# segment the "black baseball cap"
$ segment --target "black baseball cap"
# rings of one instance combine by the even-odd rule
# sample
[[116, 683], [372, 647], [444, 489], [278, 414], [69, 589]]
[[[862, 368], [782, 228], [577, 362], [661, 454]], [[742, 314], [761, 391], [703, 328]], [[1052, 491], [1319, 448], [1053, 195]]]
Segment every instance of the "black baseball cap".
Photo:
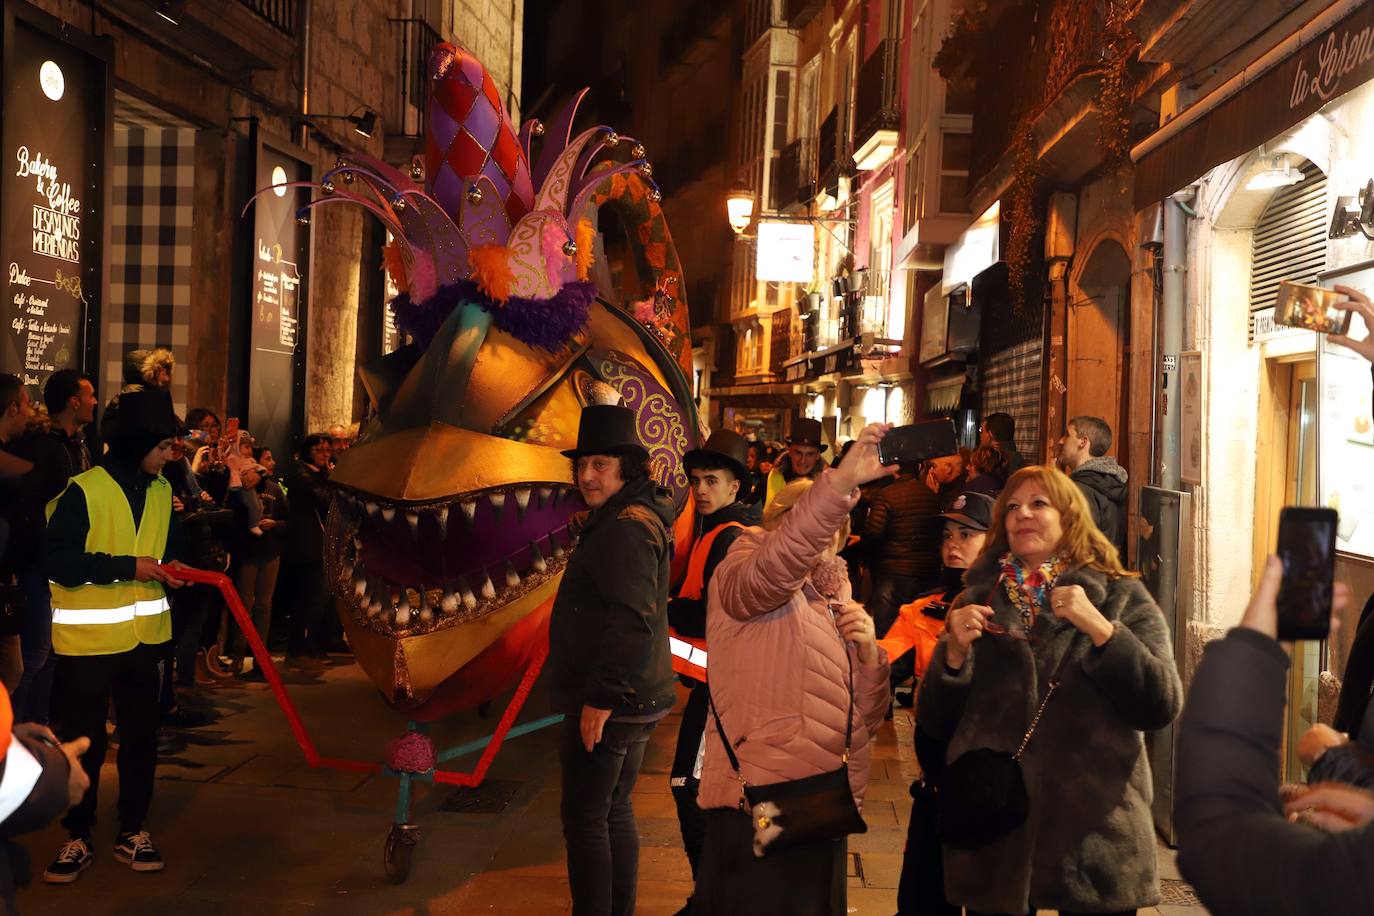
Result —
[[942, 518], [952, 520], [965, 527], [979, 531], [987, 531], [990, 527], [995, 502], [988, 495], [978, 492], [965, 491], [957, 496], [951, 504], [949, 510], [941, 514]]

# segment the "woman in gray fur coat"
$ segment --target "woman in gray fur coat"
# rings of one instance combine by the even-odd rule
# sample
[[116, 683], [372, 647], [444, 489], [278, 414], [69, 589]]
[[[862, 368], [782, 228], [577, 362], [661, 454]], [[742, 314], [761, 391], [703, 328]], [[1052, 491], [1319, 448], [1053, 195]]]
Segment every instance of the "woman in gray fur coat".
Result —
[[1139, 580], [1123, 568], [1116, 550], [1096, 526], [1080, 489], [1056, 468], [1027, 467], [1013, 474], [996, 506], [988, 545], [970, 570], [920, 688], [916, 715], [925, 732], [949, 742], [949, 763], [971, 749], [988, 748], [1014, 754], [1028, 730], [1051, 677], [1058, 671], [1060, 682], [1020, 760], [1030, 803], [1026, 823], [977, 849], [945, 848], [946, 895], [950, 901], [981, 913], [1019, 914], [1042, 909], [1071, 913], [1131, 913], [1160, 902], [1151, 811], [1152, 783], [1142, 732], [1167, 726], [1181, 710], [1182, 689], [1164, 616]]

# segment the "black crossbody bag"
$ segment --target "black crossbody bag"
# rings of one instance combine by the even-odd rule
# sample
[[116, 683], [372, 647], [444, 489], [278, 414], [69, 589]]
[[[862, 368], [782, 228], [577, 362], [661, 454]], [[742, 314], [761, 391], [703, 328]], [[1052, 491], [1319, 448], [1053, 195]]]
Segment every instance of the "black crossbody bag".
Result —
[[855, 803], [849, 781], [848, 764], [851, 745], [854, 703], [851, 661], [847, 645], [844, 650], [848, 666], [848, 689], [849, 699], [844, 752], [838, 769], [805, 778], [760, 786], [750, 785], [745, 781], [735, 752], [725, 733], [712, 698], [710, 702], [713, 720], [728, 758], [741, 786], [740, 810], [750, 814], [754, 832], [753, 849], [756, 857], [818, 841], [838, 839], [848, 835], [866, 833], [867, 827]]
[[1076, 643], [1076, 638], [1070, 644], [1048, 682], [1045, 694], [1014, 754], [989, 748], [976, 748], [965, 752], [947, 766], [943, 779], [938, 787], [937, 830], [945, 844], [957, 849], [976, 849], [994, 842], [1024, 824], [1029, 814], [1028, 795], [1020, 759], [1034, 735], [1050, 699], [1060, 684]]

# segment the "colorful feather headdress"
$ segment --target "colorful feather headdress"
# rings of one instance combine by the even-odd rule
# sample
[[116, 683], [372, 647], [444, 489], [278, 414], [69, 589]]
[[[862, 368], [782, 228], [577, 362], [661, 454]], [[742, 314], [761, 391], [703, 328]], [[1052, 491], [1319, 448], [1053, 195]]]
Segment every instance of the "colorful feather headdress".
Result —
[[[600, 126], [571, 137], [572, 124], [583, 93], [579, 93], [547, 130], [539, 121], [526, 121], [517, 137], [490, 74], [470, 51], [442, 42], [431, 53], [425, 168], [413, 167], [408, 175], [371, 156], [348, 153], [320, 180], [321, 195], [301, 210], [341, 201], [362, 206], [382, 220], [393, 238], [384, 254], [384, 265], [401, 293], [391, 304], [398, 325], [423, 350], [458, 303], [472, 301], [492, 313], [494, 326], [533, 346], [555, 351], [584, 328], [597, 290], [589, 278], [594, 234], [595, 195], [616, 177], [635, 172], [650, 185], [650, 200], [660, 200], [642, 145]], [[531, 141], [542, 136], [539, 159], [532, 166]], [[622, 149], [630, 149], [630, 161], [615, 158]]]

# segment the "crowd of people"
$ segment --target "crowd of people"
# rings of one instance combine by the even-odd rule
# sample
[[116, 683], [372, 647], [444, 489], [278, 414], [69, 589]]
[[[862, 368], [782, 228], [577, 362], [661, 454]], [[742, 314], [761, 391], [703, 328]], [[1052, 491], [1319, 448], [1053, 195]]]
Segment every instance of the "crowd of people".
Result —
[[[49, 375], [39, 397], [12, 374], [0, 374], [0, 672], [15, 723], [16, 753], [27, 756], [26, 772], [37, 774], [36, 761], [67, 762], [60, 783], [77, 782], [62, 822], [69, 836], [42, 874], [47, 883], [71, 883], [92, 863], [100, 766], [105, 759], [109, 720], [117, 730], [119, 791], [115, 857], [137, 872], [160, 871], [165, 861], [145, 825], [153, 794], [159, 729], [204, 725], [206, 703], [182, 703], [188, 694], [264, 680], [215, 588], [178, 579], [181, 565], [228, 573], [259, 631], [292, 669], [319, 673], [347, 649], [340, 624], [330, 610], [322, 570], [323, 527], [329, 505], [328, 476], [352, 435], [342, 426], [306, 437], [292, 456], [279, 456], [231, 419], [226, 425], [213, 410], [197, 407], [178, 418], [170, 394], [176, 363], [169, 350], [155, 349], [128, 353], [122, 387], [96, 417], [99, 398], [92, 378], [71, 369]], [[33, 816], [3, 822], [6, 839], [44, 823]], [[14, 885], [0, 880], [0, 912], [7, 912]], [[0, 800], [10, 797], [7, 772]], [[48, 777], [34, 777], [35, 794]]]
[[[885, 467], [877, 455], [888, 426], [870, 425], [829, 464], [819, 422], [799, 420], [784, 447], [748, 442], [739, 432], [718, 431], [684, 459], [696, 518], [687, 563], [672, 563], [672, 506], [648, 479], [646, 456], [628, 407], [586, 407], [576, 447], [566, 452], [589, 511], [554, 607], [550, 659], [566, 720], [561, 752], [564, 832], [574, 915], [634, 913], [639, 841], [630, 800], [650, 734], [674, 706], [671, 643], [704, 638], [709, 682], [690, 677], [670, 779], [695, 890], [681, 914], [846, 914], [846, 837], [861, 832], [872, 740], [895, 701], [914, 706], [914, 745], [919, 765], [895, 906], [898, 916], [934, 914], [1129, 914], [1161, 902], [1146, 734], [1176, 722], [1186, 702], [1169, 623], [1139, 577], [1126, 567], [1127, 473], [1111, 456], [1112, 430], [1100, 417], [1078, 416], [1067, 422], [1051, 464], [1031, 465], [1016, 449], [1012, 417], [988, 415], [977, 448], [917, 464]], [[1215, 913], [1364, 913], [1374, 905], [1367, 873], [1374, 836], [1374, 665], [1355, 656], [1374, 657], [1374, 612], [1363, 616], [1336, 728], [1315, 727], [1298, 747], [1312, 784], [1279, 788], [1287, 656], [1275, 639], [1275, 602], [1283, 565], [1271, 558], [1241, 626], [1207, 649], [1181, 723], [1176, 814], [1182, 869]], [[1374, 327], [1374, 309], [1365, 297], [1344, 289], [1355, 309]], [[1374, 336], [1345, 344], [1374, 361]], [[1349, 590], [1337, 585], [1334, 610], [1344, 608]]]

